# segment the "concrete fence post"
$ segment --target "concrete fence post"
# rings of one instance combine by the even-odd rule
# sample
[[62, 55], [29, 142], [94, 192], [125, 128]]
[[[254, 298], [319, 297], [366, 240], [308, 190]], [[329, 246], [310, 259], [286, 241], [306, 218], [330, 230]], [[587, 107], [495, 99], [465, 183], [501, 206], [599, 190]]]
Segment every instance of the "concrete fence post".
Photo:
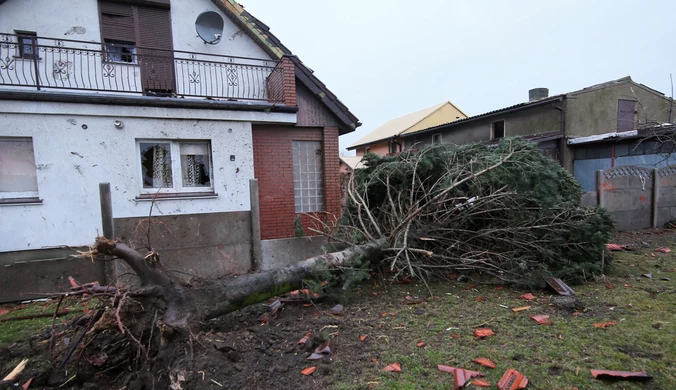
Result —
[[[100, 206], [101, 210], [102, 228], [103, 237], [113, 240], [115, 238], [114, 229], [112, 205], [112, 200], [110, 183], [99, 183]], [[102, 279], [101, 283], [103, 284], [107, 283], [107, 270], [106, 261], [101, 261], [100, 264], [101, 279]], [[117, 260], [114, 264], [117, 272]]]
[[658, 203], [659, 177], [657, 168], [653, 168], [652, 173], [652, 188], [651, 211], [651, 228], [657, 228], [658, 212]]
[[603, 204], [603, 170], [597, 170], [596, 173], [596, 182], [597, 202], [597, 206], [601, 207], [605, 206]]
[[259, 193], [258, 183], [257, 179], [250, 179], [249, 183], [250, 191], [251, 219], [252, 257], [251, 271], [260, 269], [262, 258], [261, 233], [260, 228], [260, 216]]

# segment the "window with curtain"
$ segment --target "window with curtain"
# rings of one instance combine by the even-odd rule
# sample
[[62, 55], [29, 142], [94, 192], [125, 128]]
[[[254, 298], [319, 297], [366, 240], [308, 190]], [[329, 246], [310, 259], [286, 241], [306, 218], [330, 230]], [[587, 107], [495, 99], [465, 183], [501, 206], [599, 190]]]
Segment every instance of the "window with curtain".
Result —
[[304, 212], [316, 212], [325, 210], [324, 201], [323, 154], [322, 143], [319, 141], [292, 141], [293, 164], [294, 178], [294, 189], [295, 211], [299, 213]]
[[30, 138], [4, 138], [0, 137], [0, 199], [25, 198], [32, 198], [38, 196], [38, 189], [35, 160], [32, 139]]
[[141, 140], [138, 144], [141, 172], [142, 192], [146, 193], [163, 192], [204, 192], [213, 191], [212, 178], [212, 167], [210, 145], [209, 141], [183, 141], [163, 140], [159, 141]]

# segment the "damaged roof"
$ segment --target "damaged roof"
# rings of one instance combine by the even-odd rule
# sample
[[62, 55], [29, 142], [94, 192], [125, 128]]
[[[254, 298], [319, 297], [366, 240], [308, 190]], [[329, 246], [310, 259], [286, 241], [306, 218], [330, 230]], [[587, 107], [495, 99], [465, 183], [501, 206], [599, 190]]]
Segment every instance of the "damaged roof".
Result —
[[285, 46], [281, 42], [275, 35], [270, 32], [270, 28], [265, 24], [245, 10], [243, 6], [234, 0], [212, 0], [226, 15], [269, 55], [275, 59], [280, 59], [285, 55], [289, 57], [296, 67], [296, 77], [339, 119], [343, 124], [342, 134], [350, 132], [361, 125], [357, 118], [313, 73], [306, 65]]

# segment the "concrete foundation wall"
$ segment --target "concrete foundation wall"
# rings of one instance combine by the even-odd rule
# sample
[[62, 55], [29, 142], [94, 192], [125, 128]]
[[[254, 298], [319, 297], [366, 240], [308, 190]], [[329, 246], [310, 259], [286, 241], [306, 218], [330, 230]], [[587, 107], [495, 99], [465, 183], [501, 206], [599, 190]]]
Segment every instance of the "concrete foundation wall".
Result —
[[[79, 282], [105, 281], [104, 263], [93, 263], [87, 258], [75, 258], [71, 256], [78, 254], [75, 249], [58, 249], [38, 250], [0, 253], [0, 303], [39, 298], [41, 293], [67, 292], [70, 288], [68, 277], [72, 276]], [[87, 248], [77, 248], [83, 250]]]
[[[251, 215], [249, 211], [236, 212], [178, 215], [153, 217], [151, 229], [150, 242], [153, 249], [159, 253], [162, 264], [170, 270], [176, 270], [185, 275], [205, 277], [218, 277], [235, 273], [240, 274], [248, 272], [252, 266]], [[132, 217], [134, 218], [114, 218], [115, 235], [125, 242], [130, 242], [143, 253], [148, 240], [147, 233], [148, 222], [147, 218]]]
[[291, 265], [299, 261], [319, 255], [324, 254], [324, 249], [327, 244], [325, 237], [321, 236], [316, 236], [312, 237], [306, 237], [282, 239], [264, 240], [261, 242], [262, 250], [262, 260], [261, 269], [264, 270], [282, 267]]

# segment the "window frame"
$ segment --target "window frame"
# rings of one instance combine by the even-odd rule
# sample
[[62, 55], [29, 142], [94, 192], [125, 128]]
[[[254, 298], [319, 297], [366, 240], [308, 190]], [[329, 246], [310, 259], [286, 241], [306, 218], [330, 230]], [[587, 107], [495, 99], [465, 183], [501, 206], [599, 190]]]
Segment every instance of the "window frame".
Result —
[[[296, 214], [313, 213], [318, 213], [325, 212], [327, 207], [326, 202], [326, 168], [324, 162], [324, 143], [320, 140], [292, 140], [292, 154], [293, 176], [294, 202], [294, 210]], [[302, 177], [303, 171], [299, 169], [302, 175], [297, 177], [296, 166], [296, 156], [294, 152], [294, 143], [302, 144], [313, 143], [318, 144], [321, 155], [319, 159], [319, 168], [318, 166], [319, 180], [315, 179], [320, 185], [313, 188], [318, 192], [315, 194], [308, 194], [309, 197], [321, 198], [321, 203], [304, 202], [303, 191], [312, 191], [311, 187], [305, 188], [301, 184], [306, 184], [312, 181], [309, 176]], [[300, 191], [300, 198], [296, 197], [296, 191]], [[303, 208], [309, 206], [316, 206], [307, 210]], [[305, 172], [305, 174], [312, 174], [318, 172]], [[297, 183], [301, 183], [300, 187], [297, 187]], [[300, 199], [300, 204], [297, 200]]]
[[[139, 192], [142, 195], [169, 194], [181, 195], [184, 194], [196, 194], [200, 195], [209, 194], [215, 194], [213, 164], [213, 152], [211, 144], [211, 140], [199, 139], [164, 139], [140, 138], [135, 140], [135, 151], [136, 155]], [[141, 143], [166, 143], [170, 144], [172, 176], [172, 187], [158, 187], [148, 188], [144, 187], [143, 168], [143, 163], [141, 157]], [[206, 144], [208, 149], [209, 173], [210, 187], [184, 187], [182, 174], [180, 152], [181, 144]]]
[[[495, 140], [502, 139], [507, 137], [506, 124], [506, 123], [505, 119], [499, 119], [501, 120], [492, 121], [490, 125], [490, 140]], [[503, 133], [502, 137], [496, 138], [495, 135], [495, 124], [501, 122], [502, 122], [503, 132]]]
[[4, 191], [0, 192], [0, 203], [16, 201], [17, 202], [25, 202], [28, 200], [39, 200], [39, 190], [37, 178], [37, 165], [35, 161], [35, 153], [33, 139], [32, 137], [0, 137], [0, 142], [26, 142], [30, 143], [31, 148], [33, 155], [33, 164], [35, 171], [35, 183], [36, 191]]
[[[139, 65], [138, 60], [138, 53], [136, 43], [131, 41], [127, 41], [104, 38], [103, 42], [104, 62], [108, 63], [112, 63], [126, 65]], [[129, 53], [121, 53], [115, 52], [110, 50], [111, 47], [116, 48], [126, 48], [132, 51]], [[129, 62], [121, 60], [123, 56], [131, 56], [132, 61]], [[119, 60], [112, 57], [119, 57]], [[122, 43], [124, 42], [129, 43], [129, 44]]]
[[[437, 133], [432, 135], [432, 144], [442, 144], [442, 133]], [[435, 141], [435, 137], [437, 137], [438, 135], [438, 141]]]
[[[38, 46], [37, 48], [38, 40], [37, 33], [33, 31], [14, 30], [15, 34], [17, 38], [17, 53], [14, 57], [18, 59], [35, 60], [40, 60]], [[30, 45], [32, 52], [29, 54], [25, 52], [25, 47]], [[24, 39], [30, 40], [30, 43], [25, 43]]]

